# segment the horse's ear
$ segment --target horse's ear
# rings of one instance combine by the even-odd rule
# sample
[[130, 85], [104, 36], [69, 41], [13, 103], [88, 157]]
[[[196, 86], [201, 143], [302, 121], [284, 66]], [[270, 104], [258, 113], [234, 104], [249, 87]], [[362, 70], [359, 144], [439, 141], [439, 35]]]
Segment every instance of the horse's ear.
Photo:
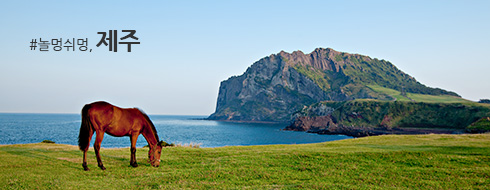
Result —
[[165, 142], [163, 140], [158, 142], [158, 146], [162, 147], [163, 146]]

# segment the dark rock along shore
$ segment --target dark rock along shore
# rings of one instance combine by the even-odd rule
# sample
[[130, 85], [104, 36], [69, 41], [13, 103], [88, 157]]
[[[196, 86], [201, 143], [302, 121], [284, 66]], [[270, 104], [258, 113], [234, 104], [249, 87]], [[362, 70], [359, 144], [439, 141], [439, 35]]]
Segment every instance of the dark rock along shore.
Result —
[[312, 133], [334, 135], [345, 135], [355, 137], [360, 137], [380, 135], [393, 134], [459, 134], [465, 132], [460, 129], [438, 129], [416, 128], [388, 128], [378, 127], [374, 128], [364, 127], [359, 127], [339, 125], [334, 123], [331, 118], [331, 116], [317, 116], [315, 117], [299, 117], [294, 120], [290, 125], [286, 126], [285, 130], [296, 131], [303, 131]]

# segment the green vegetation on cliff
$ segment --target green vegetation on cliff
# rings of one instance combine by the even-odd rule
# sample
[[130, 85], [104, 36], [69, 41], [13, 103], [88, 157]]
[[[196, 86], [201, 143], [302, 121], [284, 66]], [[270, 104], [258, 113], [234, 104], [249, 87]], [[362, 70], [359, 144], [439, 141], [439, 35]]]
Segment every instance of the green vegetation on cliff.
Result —
[[487, 126], [486, 120], [482, 119], [490, 117], [490, 105], [484, 104], [469, 101], [456, 96], [448, 95], [435, 95], [408, 93], [375, 85], [367, 85], [373, 92], [379, 95], [385, 95], [385, 100], [365, 99], [360, 99], [348, 101], [325, 101], [306, 106], [299, 111], [293, 114], [295, 118], [292, 123], [285, 128], [286, 130], [303, 131], [324, 134], [342, 134], [357, 137], [386, 134], [416, 134], [439, 133], [460, 133], [465, 132], [474, 133], [478, 133], [490, 131], [490, 127]]
[[459, 189], [463, 188], [474, 189], [490, 189], [490, 134], [478, 134], [476, 135], [427, 135], [397, 136], [389, 135], [361, 138], [315, 144], [256, 146], [212, 148], [196, 148], [176, 147], [162, 149], [161, 165], [157, 168], [151, 167], [146, 161], [148, 148], [138, 148], [137, 157], [139, 167], [135, 168], [129, 167], [130, 153], [129, 148], [113, 149], [102, 149], [101, 152], [107, 171], [97, 169], [93, 149], [89, 151], [88, 161], [92, 171], [83, 171], [81, 164], [82, 153], [74, 146], [55, 144], [0, 145], [0, 188], [5, 189]]
[[331, 87], [330, 86], [329, 82], [327, 81], [328, 77], [328, 76], [325, 72], [321, 70], [315, 69], [309, 65], [304, 66], [296, 65], [293, 68], [298, 72], [304, 75], [310, 79], [316, 84], [324, 91], [326, 92], [330, 90]]
[[322, 105], [334, 109], [330, 114], [337, 124], [348, 126], [368, 127], [372, 128], [376, 127], [391, 128], [417, 127], [420, 128], [437, 128], [464, 129], [481, 118], [490, 116], [490, 106], [476, 103], [443, 103], [423, 102], [401, 101], [356, 100], [344, 102], [321, 102], [304, 109], [296, 115], [300, 116], [313, 117], [320, 115], [315, 113], [316, 108]]

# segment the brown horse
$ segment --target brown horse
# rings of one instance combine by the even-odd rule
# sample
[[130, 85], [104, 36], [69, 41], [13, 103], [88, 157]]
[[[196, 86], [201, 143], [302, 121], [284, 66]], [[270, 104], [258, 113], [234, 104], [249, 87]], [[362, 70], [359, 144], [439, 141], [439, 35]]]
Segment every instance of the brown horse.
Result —
[[78, 139], [79, 147], [83, 152], [83, 167], [85, 171], [89, 170], [86, 159], [87, 153], [93, 133], [96, 132], [96, 139], [94, 145], [98, 166], [103, 170], [107, 169], [103, 165], [99, 152], [101, 143], [105, 133], [116, 137], [129, 136], [131, 143], [131, 154], [130, 165], [134, 167], [138, 167], [136, 160], [136, 142], [139, 135], [142, 134], [147, 141], [150, 149], [148, 154], [151, 165], [155, 167], [159, 167], [162, 147], [162, 141], [160, 141], [155, 128], [148, 116], [143, 112], [136, 108], [120, 108], [112, 105], [106, 102], [96, 102], [85, 105], [82, 110], [82, 120]]

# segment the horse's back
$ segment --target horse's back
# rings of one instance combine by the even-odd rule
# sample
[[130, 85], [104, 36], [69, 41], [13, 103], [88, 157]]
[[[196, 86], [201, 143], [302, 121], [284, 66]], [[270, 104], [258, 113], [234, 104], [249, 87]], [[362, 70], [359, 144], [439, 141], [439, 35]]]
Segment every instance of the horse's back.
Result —
[[[96, 128], [98, 128], [103, 131], [111, 135], [116, 136], [123, 136], [133, 133], [130, 131], [140, 131], [142, 127], [141, 126], [145, 123], [145, 119], [142, 113], [139, 109], [133, 108], [122, 108], [118, 107], [106, 102], [100, 101], [86, 105], [90, 106], [88, 113], [93, 121], [97, 124]], [[136, 129], [132, 127], [137, 126]]]
[[94, 102], [86, 105], [85, 107], [88, 107], [87, 113], [89, 118], [94, 122], [100, 125], [105, 125], [111, 123], [116, 112], [117, 115], [117, 107], [109, 103], [101, 101], [98, 102]]
[[98, 109], [111, 109], [116, 106], [113, 105], [107, 102], [103, 101], [97, 101], [99, 102], [94, 102], [86, 105], [86, 106], [90, 106], [90, 108], [96, 109], [100, 110]]
[[113, 117], [118, 120], [121, 119], [137, 119], [141, 118], [143, 114], [142, 113], [139, 109], [135, 108], [121, 108], [104, 101], [97, 101], [99, 102], [95, 102], [85, 105], [89, 106], [89, 110], [92, 116], [93, 115], [104, 115], [108, 116]]

